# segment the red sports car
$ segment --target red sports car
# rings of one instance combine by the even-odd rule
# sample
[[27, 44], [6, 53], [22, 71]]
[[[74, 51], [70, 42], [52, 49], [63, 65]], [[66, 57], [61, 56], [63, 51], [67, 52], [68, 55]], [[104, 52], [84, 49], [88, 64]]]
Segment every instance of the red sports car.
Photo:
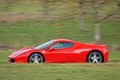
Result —
[[53, 39], [55, 40], [51, 40], [40, 45], [34, 48], [24, 48], [17, 51], [16, 51], [9, 56], [9, 62], [12, 63], [32, 63], [37, 64], [45, 62], [54, 63], [64, 63], [68, 62], [70, 63], [75, 62], [79, 62], [86, 63], [84, 62], [94, 63], [98, 63], [107, 62], [108, 60], [109, 52], [106, 46], [105, 45], [91, 44], [87, 44], [66, 39]]

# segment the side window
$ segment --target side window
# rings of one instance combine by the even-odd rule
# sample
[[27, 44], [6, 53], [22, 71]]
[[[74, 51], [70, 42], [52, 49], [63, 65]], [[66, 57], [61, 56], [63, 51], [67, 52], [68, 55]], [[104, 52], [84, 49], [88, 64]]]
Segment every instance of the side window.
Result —
[[52, 46], [52, 48], [59, 49], [64, 48], [68, 48], [73, 46], [73, 43], [69, 42], [58, 42]]

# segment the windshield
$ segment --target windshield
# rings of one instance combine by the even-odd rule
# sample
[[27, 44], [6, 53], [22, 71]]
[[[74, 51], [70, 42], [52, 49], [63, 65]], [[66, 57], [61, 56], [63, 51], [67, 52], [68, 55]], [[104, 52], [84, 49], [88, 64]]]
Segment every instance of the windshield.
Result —
[[44, 49], [50, 45], [55, 41], [53, 40], [46, 42], [36, 47], [35, 48], [35, 49], [39, 49], [43, 50]]

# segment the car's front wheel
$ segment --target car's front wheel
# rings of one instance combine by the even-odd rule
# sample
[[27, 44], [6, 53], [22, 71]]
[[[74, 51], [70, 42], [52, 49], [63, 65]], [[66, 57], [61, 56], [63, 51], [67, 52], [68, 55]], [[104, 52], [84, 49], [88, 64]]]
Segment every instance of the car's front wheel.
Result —
[[87, 57], [87, 62], [92, 63], [99, 63], [103, 62], [103, 57], [101, 53], [97, 51], [92, 51], [94, 52], [90, 52]]
[[37, 64], [45, 62], [44, 61], [44, 60], [43, 56], [39, 53], [34, 53], [30, 55], [28, 59], [28, 62], [30, 63]]

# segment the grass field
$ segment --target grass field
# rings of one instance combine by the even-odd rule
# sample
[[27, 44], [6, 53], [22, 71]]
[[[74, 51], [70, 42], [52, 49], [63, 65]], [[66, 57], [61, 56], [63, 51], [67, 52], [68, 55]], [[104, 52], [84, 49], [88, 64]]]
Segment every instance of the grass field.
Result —
[[[85, 31], [83, 32], [80, 31], [79, 22], [80, 21], [74, 20], [69, 20], [58, 22], [53, 21], [48, 23], [39, 22], [39, 20], [24, 20], [26, 21], [21, 21], [13, 23], [4, 23], [0, 24], [0, 43], [9, 45], [18, 46], [16, 45], [27, 46], [34, 46], [39, 45], [39, 44], [55, 38], [65, 38], [74, 40], [84, 42], [94, 42], [94, 26], [92, 22], [88, 21], [86, 23]], [[120, 31], [119, 22], [115, 21], [106, 21], [101, 23], [101, 42], [108, 45], [108, 46], [112, 46], [112, 44], [119, 44], [120, 36], [119, 37], [120, 33], [119, 33]]]
[[10, 64], [7, 62], [8, 58], [7, 58], [9, 54], [10, 54], [14, 51], [2, 51], [0, 54], [0, 80], [32, 80], [120, 80], [120, 75], [119, 77], [120, 69], [120, 57], [119, 52], [112, 52], [110, 53], [109, 62], [100, 64], [96, 64], [82, 63], [71, 63], [55, 64], [51, 63], [37, 64], [39, 65], [33, 64]]

